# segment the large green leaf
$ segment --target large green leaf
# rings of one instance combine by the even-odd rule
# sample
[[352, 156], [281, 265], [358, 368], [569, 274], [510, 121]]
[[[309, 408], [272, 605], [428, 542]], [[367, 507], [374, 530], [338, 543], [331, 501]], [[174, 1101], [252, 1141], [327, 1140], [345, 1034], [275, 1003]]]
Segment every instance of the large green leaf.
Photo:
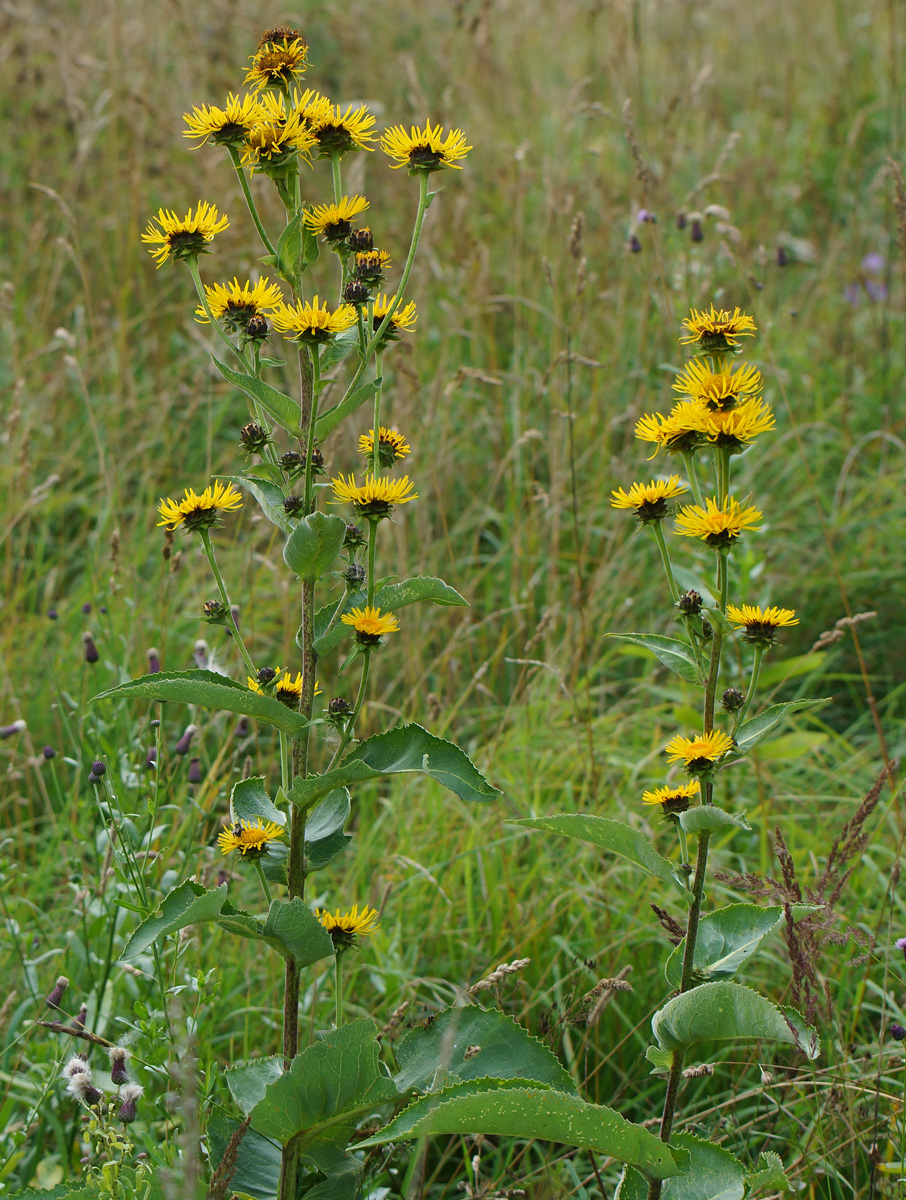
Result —
[[[363, 384], [321, 415], [314, 423], [314, 436], [321, 442], [344, 419], [369, 400], [383, 383], [384, 379], [372, 379], [371, 383]], [[352, 353], [359, 341], [359, 330], [350, 329], [346, 338], [338, 337], [324, 350], [320, 364], [322, 371]]]
[[340, 853], [353, 838], [343, 831], [351, 810], [351, 802], [348, 790], [344, 787], [330, 792], [308, 813], [305, 829], [305, 857], [307, 870], [321, 869]]
[[[251, 1130], [247, 1129], [238, 1147], [235, 1172], [226, 1191], [228, 1195], [245, 1194], [257, 1200], [275, 1200], [278, 1192], [282, 1158], [281, 1147]], [[227, 1116], [223, 1109], [214, 1109], [207, 1122], [207, 1131], [211, 1164], [216, 1169], [222, 1161], [229, 1139], [239, 1129], [239, 1122]]]
[[[385, 585], [377, 591], [374, 600], [375, 605], [385, 611], [394, 611], [417, 602], [429, 602], [444, 606], [468, 606], [468, 602], [457, 592], [443, 581], [433, 577], [413, 577], [399, 582]], [[339, 619], [355, 607], [361, 607], [367, 603], [367, 593], [363, 590], [347, 594], [333, 624], [328, 632], [328, 626], [333, 619], [337, 609], [336, 603], [325, 607], [316, 614], [314, 648], [320, 656], [337, 646], [345, 637], [352, 635], [351, 629]]]
[[739, 829], [750, 831], [750, 827], [745, 817], [741, 815], [732, 815], [713, 805], [698, 805], [679, 815], [679, 820], [686, 832], [692, 835], [699, 835], [706, 832], [710, 833], [718, 830]]
[[575, 1092], [576, 1088], [571, 1076], [548, 1047], [531, 1035], [510, 1017], [496, 1009], [486, 1010], [472, 1005], [444, 1010], [426, 1028], [414, 1028], [394, 1050], [400, 1070], [394, 1081], [402, 1093], [412, 1090], [429, 1091], [439, 1071], [451, 1081], [483, 1078], [520, 1079], [544, 1084], [562, 1091]]
[[830, 698], [803, 699], [772, 705], [741, 726], [736, 735], [736, 742], [740, 752], [745, 753], [780, 725], [788, 714], [807, 708], [827, 703]]
[[[361, 346], [357, 324], [335, 336], [320, 348], [319, 355], [320, 369], [322, 377], [329, 368], [346, 358]], [[332, 416], [338, 408], [344, 405], [359, 393], [354, 391], [349, 398], [345, 397], [316, 421], [316, 436], [322, 440], [342, 418], [348, 415], [364, 401], [359, 401], [347, 408], [337, 416], [335, 420], [328, 421], [324, 419]], [[372, 393], [377, 390], [376, 384], [380, 381], [364, 386], [372, 388]]]
[[293, 1059], [291, 1067], [269, 1086], [252, 1111], [252, 1128], [263, 1135], [284, 1144], [298, 1136], [302, 1145], [312, 1142], [331, 1128], [340, 1124], [351, 1128], [361, 1115], [398, 1098], [397, 1087], [381, 1072], [378, 1055], [379, 1048], [372, 1020], [363, 1017], [326, 1034], [322, 1040], [308, 1047]]
[[[745, 1193], [745, 1175], [743, 1166], [735, 1156], [720, 1146], [687, 1134], [676, 1134], [671, 1139], [671, 1147], [679, 1147], [689, 1154], [689, 1168], [683, 1173], [664, 1182], [661, 1194], [662, 1200], [743, 1200]], [[626, 1167], [613, 1200], [648, 1200], [648, 1184], [642, 1175], [631, 1167]]]
[[297, 286], [300, 274], [317, 260], [320, 252], [317, 239], [303, 223], [308, 211], [302, 209], [289, 222], [280, 236], [276, 249], [277, 264], [280, 275], [293, 286]]
[[562, 814], [546, 817], [518, 819], [511, 823], [581, 840], [621, 856], [649, 874], [674, 887], [688, 905], [692, 898], [683, 874], [668, 860], [659, 855], [650, 842], [643, 834], [618, 821], [590, 814]]
[[297, 897], [290, 900], [276, 899], [272, 902], [265, 922], [263, 932], [265, 939], [275, 941], [282, 945], [289, 956], [294, 959], [297, 967], [303, 968], [323, 959], [333, 957], [335, 952], [333, 942], [330, 935], [303, 899]]
[[680, 640], [660, 635], [651, 635], [635, 633], [610, 633], [603, 636], [641, 646], [653, 652], [664, 665], [688, 681], [696, 683], [701, 681], [699, 669], [690, 644]]
[[294, 523], [292, 530], [283, 550], [284, 562], [304, 582], [315, 583], [332, 564], [342, 549], [347, 529], [346, 523], [339, 515], [315, 512]]
[[268, 479], [248, 475], [244, 476], [218, 476], [218, 478], [227, 480], [249, 491], [254, 495], [266, 517], [275, 525], [285, 532], [290, 532], [291, 524], [283, 506], [285, 495], [284, 489]]
[[[693, 967], [696, 980], [713, 981], [732, 978], [744, 963], [756, 953], [762, 941], [785, 922], [783, 906], [762, 907], [754, 904], [739, 903], [708, 913], [701, 918], [696, 942]], [[666, 978], [673, 988], [680, 988], [684, 942], [674, 949], [665, 965]], [[796, 906], [797, 911], [812, 911], [815, 906]]]
[[769, 1039], [794, 1045], [810, 1059], [817, 1059], [820, 1043], [816, 1031], [806, 1024], [801, 1016], [792, 1008], [781, 1009], [753, 990], [731, 982], [714, 982], [704, 984], [669, 1000], [652, 1018], [652, 1030], [661, 1052], [669, 1052], [701, 1042]]
[[283, 1055], [274, 1055], [257, 1059], [239, 1062], [228, 1067], [225, 1073], [227, 1085], [234, 1100], [246, 1117], [264, 1096], [268, 1087], [283, 1076]]
[[219, 916], [227, 897], [227, 884], [208, 890], [192, 880], [188, 880], [167, 893], [156, 911], [142, 922], [130, 937], [121, 957], [123, 961], [130, 962], [147, 949], [158, 939], [195, 923], [216, 920]]
[[578, 1096], [551, 1088], [514, 1081], [486, 1079], [464, 1082], [416, 1100], [380, 1131], [357, 1145], [362, 1148], [434, 1134], [485, 1134], [556, 1142], [596, 1151], [634, 1165], [651, 1178], [668, 1178], [682, 1170], [673, 1152], [653, 1134], [606, 1107], [584, 1103]]
[[272, 803], [262, 777], [251, 777], [236, 782], [232, 789], [230, 801], [230, 813], [232, 821], [254, 821], [257, 817], [264, 821], [284, 826], [286, 822], [286, 814]]
[[792, 1190], [783, 1168], [782, 1161], [776, 1153], [769, 1151], [762, 1151], [755, 1169], [746, 1176], [746, 1182], [749, 1189], [749, 1195], [754, 1196], [757, 1192], [769, 1191], [773, 1192], [780, 1191], [790, 1192]]
[[95, 696], [95, 701], [121, 694], [133, 698], [194, 704], [204, 708], [224, 710], [265, 722], [294, 737], [301, 737], [310, 724], [299, 712], [294, 712], [274, 698], [256, 693], [248, 687], [229, 678], [207, 670], [194, 670], [185, 672], [163, 672], [144, 676], [109, 689]]
[[269, 417], [290, 433], [299, 435], [301, 416], [299, 406], [293, 399], [260, 380], [241, 372], [233, 370], [212, 355], [212, 360], [225, 379], [232, 383], [258, 402]]

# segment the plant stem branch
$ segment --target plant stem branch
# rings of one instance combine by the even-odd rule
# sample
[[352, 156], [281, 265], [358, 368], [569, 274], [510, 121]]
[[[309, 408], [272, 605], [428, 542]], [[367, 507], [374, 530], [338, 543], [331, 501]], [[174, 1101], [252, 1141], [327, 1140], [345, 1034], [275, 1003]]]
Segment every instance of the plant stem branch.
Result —
[[744, 702], [736, 717], [732, 732], [734, 737], [744, 720], [755, 694], [759, 678], [762, 661], [765, 651], [765, 646], [756, 645], [749, 684]]
[[683, 451], [681, 455], [684, 465], [688, 481], [692, 490], [695, 501], [698, 506], [703, 508], [704, 504], [701, 490], [697, 474], [693, 453], [689, 451]]
[[[374, 394], [373, 417], [373, 453], [372, 470], [373, 476], [377, 479], [380, 472], [379, 441], [382, 394], [382, 386], [378, 386]], [[375, 357], [375, 373], [376, 379], [383, 379], [383, 351], [377, 350]]]
[[673, 601], [677, 601], [680, 595], [674, 576], [660, 520], [654, 520], [649, 523], [657, 543]]
[[421, 171], [419, 177], [420, 192], [417, 211], [409, 250], [405, 266], [393, 300], [378, 329], [374, 333], [366, 347], [364, 358], [367, 361], [379, 343], [394, 314], [401, 304], [414, 260], [428, 203], [428, 172]]
[[208, 529], [199, 529], [204, 551], [218, 587], [225, 610], [225, 615], [228, 625], [250, 677], [255, 678], [257, 670], [239, 631], [232, 613], [232, 608], [223, 578], [218, 567]]
[[272, 896], [267, 882], [264, 873], [260, 860], [256, 858], [253, 862], [260, 881], [268, 908], [269, 909], [273, 902]]
[[251, 216], [263, 244], [268, 254], [276, 256], [276, 251], [269, 239], [262, 223], [248, 185], [245, 173], [242, 167], [239, 152], [235, 147], [229, 147], [229, 153]]

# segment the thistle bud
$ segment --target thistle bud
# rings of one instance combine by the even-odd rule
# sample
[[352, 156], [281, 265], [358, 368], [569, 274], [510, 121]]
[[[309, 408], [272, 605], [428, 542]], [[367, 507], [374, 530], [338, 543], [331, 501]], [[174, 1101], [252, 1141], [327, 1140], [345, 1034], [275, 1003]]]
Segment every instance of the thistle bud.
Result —
[[640, 253], [642, 250], [642, 246], [640, 241], [636, 234], [633, 233], [629, 238], [628, 247], [631, 253], [636, 254]]
[[59, 1010], [61, 1001], [69, 982], [68, 978], [61, 975], [56, 981], [51, 991], [45, 999], [45, 1003], [48, 1007]]
[[6, 739], [18, 733], [23, 732], [26, 728], [26, 721], [19, 719], [9, 725], [5, 726], [0, 726], [0, 739]]
[[347, 585], [352, 589], [364, 585], [366, 578], [366, 570], [364, 566], [356, 563], [352, 563], [343, 571], [343, 578]]
[[776, 255], [776, 262], [778, 267], [782, 268], [788, 266], [790, 260], [785, 247], [779, 245]]
[[161, 670], [161, 665], [158, 650], [153, 647], [148, 649], [147, 653], [148, 663], [148, 672], [151, 674], [159, 673]]
[[215, 600], [207, 600], [203, 606], [203, 619], [208, 623], [215, 625], [227, 625], [227, 611], [226, 607], [222, 602]]
[[889, 1027], [890, 1036], [895, 1040], [900, 1041], [906, 1039], [906, 1028], [899, 1024], [895, 1023]]
[[906, 960], [906, 937], [903, 937], [896, 940], [895, 944], [896, 948], [902, 950], [904, 955], [904, 960]]
[[291, 518], [296, 518], [301, 515], [305, 505], [304, 498], [290, 494], [284, 501], [282, 505], [287, 516]]
[[90, 602], [85, 602], [82, 606], [82, 610], [83, 614], [88, 614], [92, 611], [92, 606]]
[[46, 761], [52, 759], [57, 756], [55, 749], [49, 745], [45, 745], [42, 750], [42, 754]]
[[676, 603], [676, 607], [685, 615], [699, 615], [703, 606], [703, 598], [697, 591], [691, 590], [682, 594]]
[[94, 780], [98, 780], [104, 776], [107, 770], [106, 765], [103, 761], [97, 760], [92, 763], [90, 775]]
[[86, 1064], [85, 1069], [71, 1075], [66, 1089], [68, 1093], [76, 1099], [89, 1106], [97, 1105], [103, 1097], [103, 1093], [92, 1085], [90, 1071]]
[[175, 753], [182, 755], [187, 754], [191, 746], [192, 739], [197, 731], [197, 727], [193, 724], [189, 724], [186, 728], [183, 734], [175, 746]]
[[745, 699], [745, 694], [739, 689], [731, 687], [726, 689], [721, 696], [721, 703], [723, 707], [727, 712], [732, 713], [736, 712], [743, 706]]
[[343, 291], [343, 299], [345, 303], [356, 305], [361, 305], [366, 303], [370, 296], [370, 289], [366, 283], [359, 279], [351, 279], [345, 285]]
[[111, 1080], [117, 1087], [128, 1083], [128, 1076], [126, 1068], [126, 1064], [130, 1055], [127, 1047], [113, 1046], [107, 1050], [111, 1066]]
[[99, 659], [99, 654], [91, 632], [85, 632], [82, 636], [84, 647], [84, 653], [85, 661], [90, 664], [96, 663]]
[[700, 220], [694, 219], [691, 225], [690, 236], [692, 243], [701, 243], [704, 239], [704, 233], [702, 224]]
[[156, 746], [150, 746], [147, 752], [145, 763], [147, 768], [152, 769], [156, 767], [157, 761], [157, 753]]
[[78, 1074], [87, 1073], [90, 1075], [87, 1058], [80, 1054], [76, 1054], [68, 1060], [63, 1069], [63, 1076], [69, 1079]]
[[252, 422], [243, 427], [240, 431], [240, 445], [247, 454], [262, 454], [270, 440], [266, 430], [259, 424]]
[[57, 610], [54, 608], [50, 608], [47, 612], [47, 616], [50, 620], [54, 621], [58, 620], [59, 615]]
[[203, 777], [200, 765], [200, 759], [194, 756], [190, 761], [187, 776], [188, 783], [196, 784], [201, 782]]
[[78, 1012], [72, 1021], [72, 1028], [80, 1030], [84, 1029], [87, 1018], [88, 1009], [87, 1004], [83, 1003]]
[[244, 738], [249, 736], [251, 732], [251, 723], [247, 717], [241, 717], [236, 726], [236, 736], [239, 738]]
[[121, 1090], [121, 1104], [116, 1116], [118, 1120], [124, 1124], [129, 1124], [136, 1119], [136, 1109], [137, 1101], [143, 1096], [143, 1088], [137, 1084], [128, 1084]]
[[[197, 669], [208, 669], [210, 662], [210, 657], [208, 644], [202, 639], [198, 639], [195, 644], [193, 651], [193, 656]], [[226, 611], [224, 607], [224, 616]]]

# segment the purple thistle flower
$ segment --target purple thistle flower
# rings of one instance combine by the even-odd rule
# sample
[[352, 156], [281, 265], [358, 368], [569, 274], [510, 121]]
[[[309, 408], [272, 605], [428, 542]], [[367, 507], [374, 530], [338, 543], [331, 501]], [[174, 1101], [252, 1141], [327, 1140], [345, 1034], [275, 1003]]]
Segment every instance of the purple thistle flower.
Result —
[[187, 754], [191, 746], [192, 739], [197, 731], [197, 727], [193, 724], [189, 724], [186, 728], [183, 734], [175, 746], [175, 753], [182, 755]]
[[148, 649], [147, 653], [148, 663], [148, 672], [153, 674], [161, 672], [161, 667], [158, 650], [152, 647]]
[[92, 635], [90, 632], [85, 632], [82, 638], [84, 645], [84, 651], [85, 661], [90, 664], [96, 663], [100, 656]]
[[0, 726], [0, 739], [5, 739], [10, 737], [25, 730], [26, 724], [25, 720], [20, 719], [7, 726]]
[[42, 751], [43, 757], [47, 760], [53, 759], [56, 755], [56, 751], [53, 747], [49, 745], [45, 745]]
[[68, 987], [69, 981], [66, 977], [61, 975], [56, 981], [51, 991], [46, 998], [45, 1002], [47, 1006], [56, 1009], [60, 1009], [60, 1003], [67, 987]]
[[122, 1103], [116, 1115], [118, 1120], [125, 1124], [133, 1122], [136, 1118], [136, 1104], [143, 1094], [143, 1088], [136, 1084], [128, 1084], [122, 1089], [121, 1096]]
[[899, 1024], [895, 1023], [889, 1027], [890, 1036], [895, 1040], [900, 1041], [906, 1039], [906, 1028]]
[[203, 777], [199, 758], [193, 757], [190, 761], [187, 776], [188, 783], [196, 784], [201, 782]]

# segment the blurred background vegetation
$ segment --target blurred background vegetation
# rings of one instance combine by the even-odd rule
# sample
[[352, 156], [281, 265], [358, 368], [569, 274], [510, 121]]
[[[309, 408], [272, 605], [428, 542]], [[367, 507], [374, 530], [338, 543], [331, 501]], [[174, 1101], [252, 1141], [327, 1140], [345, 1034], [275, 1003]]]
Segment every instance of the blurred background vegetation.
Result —
[[[754, 829], [719, 848], [724, 869], [775, 874], [773, 827], [780, 823], [805, 885], [819, 876], [831, 845], [884, 764], [902, 752], [904, 698], [904, 232], [888, 157], [902, 164], [904, 10], [895, 0], [561, 0], [297, 4], [104, 0], [1, 2], [0, 95], [8, 115], [0, 148], [0, 483], [5, 499], [1, 531], [0, 719], [29, 727], [1, 743], [3, 852], [0, 1125], [7, 1128], [3, 1186], [57, 1182], [71, 1169], [76, 1116], [54, 1081], [55, 1045], [29, 1028], [54, 977], [64, 971], [90, 1003], [90, 1022], [114, 1036], [146, 1009], [157, 1131], [173, 1136], [163, 1068], [192, 1035], [202, 1088], [224, 1102], [217, 1065], [278, 1045], [278, 978], [218, 937], [185, 942], [172, 966], [173, 1011], [166, 1022], [146, 984], [116, 967], [116, 953], [137, 919], [104, 858], [105, 836], [87, 780], [91, 760], [105, 756], [136, 815], [155, 788], [164, 813], [148, 878], [160, 889], [192, 870], [214, 881], [213, 839], [241, 771], [275, 774], [274, 745], [215, 714], [198, 714], [202, 784], [187, 784], [187, 761], [172, 753], [187, 713], [164, 710], [159, 771], [145, 769], [153, 712], [86, 702], [105, 687], [143, 672], [152, 645], [168, 670], [191, 668], [196, 638], [231, 666], [230, 645], [198, 616], [212, 589], [191, 541], [168, 544], [156, 526], [156, 499], [233, 469], [247, 404], [212, 368], [187, 271], [155, 268], [139, 237], [152, 212], [212, 200], [233, 222], [201, 269], [210, 282], [256, 272], [258, 249], [225, 153], [184, 141], [182, 112], [241, 89], [243, 65], [265, 26], [298, 23], [311, 45], [308, 83], [343, 103], [366, 101], [384, 124], [433, 120], [466, 129], [474, 150], [431, 207], [410, 290], [420, 309], [418, 332], [388, 354], [390, 418], [414, 446], [410, 470], [421, 496], [389, 530], [384, 572], [438, 574], [467, 596], [470, 609], [411, 608], [398, 642], [383, 649], [369, 722], [411, 718], [458, 740], [506, 795], [479, 812], [422, 783], [388, 784], [358, 794], [352, 847], [315, 881], [318, 902], [384, 904], [382, 930], [349, 970], [351, 1001], [382, 1021], [405, 999], [419, 1020], [504, 959], [532, 958], [500, 1002], [558, 1048], [591, 1097], [640, 1120], [656, 1115], [658, 1090], [641, 1058], [651, 1011], [663, 1000], [665, 938], [648, 906], [666, 898], [591, 849], [517, 832], [506, 819], [559, 809], [618, 814], [641, 826], [640, 791], [662, 781], [664, 739], [694, 722], [692, 688], [604, 636], [607, 631], [674, 630], [652, 544], [609, 505], [610, 490], [664, 468], [632, 434], [641, 413], [670, 406], [679, 322], [690, 306], [739, 305], [757, 317], [754, 349], [779, 426], [734, 468], [768, 519], [738, 558], [737, 598], [797, 607], [800, 616], [766, 674], [775, 696], [829, 695], [830, 704], [791, 723], [730, 776], [730, 805], [744, 806]], [[780, 1150], [809, 1197], [881, 1196], [889, 1186], [877, 1164], [899, 1159], [900, 1060], [878, 1041], [886, 1022], [903, 1018], [902, 964], [886, 948], [905, 928], [896, 882], [903, 828], [899, 793], [886, 786], [839, 908], [843, 915], [815, 968], [828, 992], [819, 1022], [827, 1053], [814, 1071], [780, 1054], [765, 1085], [758, 1057], [720, 1062], [714, 1079], [689, 1081], [689, 1124], [753, 1161], [764, 1146]], [[216, 539], [247, 637], [262, 660], [292, 662], [296, 612], [276, 542], [249, 503]], [[489, 1179], [539, 1195], [601, 1194], [586, 1158], [556, 1147], [485, 1148]], [[367, 193], [378, 243], [403, 259], [415, 204], [414, 183], [378, 155], [360, 154], [347, 170], [348, 190]], [[589, 1027], [568, 1015], [578, 996], [628, 966], [632, 984]], [[455, 1191], [467, 1154], [457, 1141], [431, 1159], [423, 1188]], [[790, 970], [780, 938], [756, 968], [772, 998], [788, 1003]], [[354, 468], [352, 431], [324, 445], [330, 471]], [[842, 617], [877, 613], [817, 653], [812, 645]], [[351, 686], [326, 662], [320, 676], [328, 696]], [[279, 202], [263, 177], [254, 187], [276, 222]], [[330, 1017], [316, 989], [305, 997], [313, 1023]], [[194, 973], [217, 967], [217, 1001]], [[85, 630], [93, 632], [101, 661], [84, 663]], [[321, 163], [311, 193], [324, 200], [329, 174]]]

